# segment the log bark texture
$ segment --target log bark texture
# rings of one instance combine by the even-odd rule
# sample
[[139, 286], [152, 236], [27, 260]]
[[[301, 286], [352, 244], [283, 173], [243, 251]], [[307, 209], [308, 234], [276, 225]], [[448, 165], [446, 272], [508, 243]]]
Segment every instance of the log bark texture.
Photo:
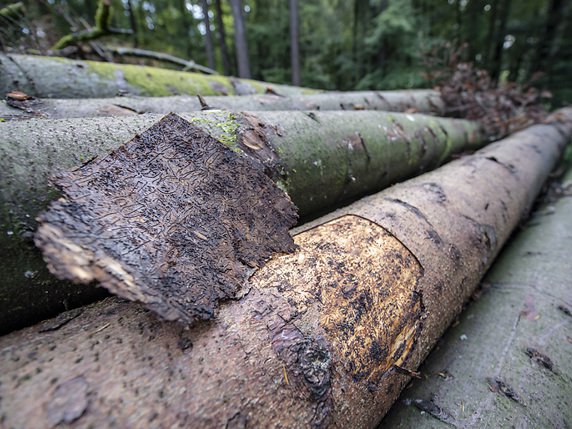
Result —
[[[369, 91], [296, 95], [285, 97], [271, 94], [243, 96], [208, 96], [202, 97], [209, 109], [217, 109], [238, 111], [315, 110], [325, 111], [334, 110], [373, 110], [424, 113], [445, 116], [445, 108], [439, 93], [431, 90], [406, 90], [402, 91]], [[198, 97], [186, 96], [168, 96], [166, 97], [118, 97], [98, 99], [30, 99], [21, 101], [9, 99], [0, 105], [0, 117], [6, 121], [36, 118], [64, 119], [62, 118], [132, 115], [144, 113], [164, 113], [175, 112], [179, 113], [203, 110], [204, 107]]]
[[277, 94], [286, 95], [318, 92], [309, 89], [236, 78], [177, 71], [145, 66], [88, 61], [69, 60], [64, 58], [20, 55], [12, 54], [8, 55], [0, 54], [0, 93], [5, 94], [14, 90], [20, 90], [31, 96], [45, 98], [92, 98], [113, 97], [124, 94], [150, 96], [193, 95], [243, 95], [259, 93], [265, 93], [270, 86]]
[[[389, 114], [384, 112], [260, 112], [253, 114], [238, 114], [218, 111], [182, 115], [224, 143], [232, 146], [238, 140], [245, 141], [253, 151], [268, 144], [272, 149], [270, 159], [282, 168], [282, 174], [275, 178], [288, 193], [298, 208], [302, 217], [316, 216], [316, 212], [380, 189], [396, 182], [436, 167], [452, 154], [481, 147], [486, 140], [474, 122], [437, 118], [420, 115]], [[66, 306], [75, 306], [82, 295], [92, 300], [93, 288], [81, 288], [57, 281], [49, 274], [30, 239], [36, 227], [35, 216], [60, 194], [49, 184], [49, 177], [64, 169], [68, 169], [117, 147], [135, 134], [143, 132], [161, 117], [155, 114], [130, 117], [23, 121], [0, 124], [0, 164], [1, 192], [0, 247], [4, 256], [0, 264], [3, 274], [0, 286], [0, 327], [5, 332], [62, 310]]]
[[450, 329], [419, 370], [424, 378], [414, 381], [383, 421], [381, 427], [402, 428], [448, 428], [453, 427], [476, 428], [519, 427], [565, 428], [572, 420], [572, 383], [570, 377], [572, 373], [572, 297], [570, 287], [572, 267], [569, 261], [572, 242], [572, 169], [563, 183], [562, 198], [538, 210], [501, 255], [483, 281], [482, 291], [463, 313], [458, 324]]
[[274, 258], [251, 278], [241, 299], [223, 306], [216, 320], [187, 330], [173, 323], [162, 322], [137, 305], [109, 299], [56, 319], [0, 338], [3, 368], [0, 378], [0, 418], [8, 429], [25, 422], [31, 428], [64, 424], [68, 427], [163, 427], [372, 427], [377, 424], [433, 345], [461, 309], [513, 229], [528, 210], [572, 133], [572, 110], [559, 113], [566, 122], [535, 126], [465, 158], [365, 199], [331, 215], [295, 237], [299, 251]]

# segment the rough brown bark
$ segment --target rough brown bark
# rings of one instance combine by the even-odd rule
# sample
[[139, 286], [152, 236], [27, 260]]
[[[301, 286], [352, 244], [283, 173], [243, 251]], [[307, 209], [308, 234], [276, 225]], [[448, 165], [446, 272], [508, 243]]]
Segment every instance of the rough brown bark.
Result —
[[572, 303], [570, 289], [572, 266], [569, 262], [572, 237], [572, 168], [560, 189], [560, 199], [551, 202], [538, 210], [501, 255], [483, 281], [481, 291], [463, 313], [458, 323], [450, 329], [420, 368], [422, 379], [414, 381], [384, 419], [380, 427], [403, 428], [442, 428], [525, 427], [552, 428], [565, 427], [572, 419], [570, 403], [572, 388], [569, 376], [572, 372], [570, 345], [572, 337]]
[[[405, 90], [403, 91], [371, 91], [315, 94], [285, 97], [271, 94], [246, 96], [208, 96], [202, 97], [209, 108], [236, 111], [312, 110], [376, 110], [402, 112], [406, 111], [439, 115], [445, 115], [445, 107], [439, 93], [431, 90]], [[119, 97], [99, 99], [31, 99], [20, 101], [7, 98], [5, 103], [0, 103], [0, 117], [6, 121], [35, 118], [50, 118], [55, 119], [80, 117], [133, 115], [143, 113], [189, 112], [203, 110], [204, 106], [197, 97], [185, 96], [173, 96], [171, 97]]]
[[528, 209], [572, 133], [572, 110], [559, 113], [564, 122], [535, 126], [481, 151], [336, 212], [294, 238], [301, 248], [294, 254], [277, 257], [255, 273], [244, 290], [244, 297], [223, 307], [216, 321], [188, 330], [174, 324], [162, 322], [138, 306], [111, 299], [0, 339], [3, 364], [0, 382], [2, 422], [9, 428], [25, 422], [31, 428], [65, 423], [71, 427], [143, 426], [216, 427], [372, 427], [379, 421], [432, 346], [459, 311], [509, 235]]
[[[240, 139], [246, 139], [255, 151], [265, 139], [278, 157], [276, 165], [283, 166], [283, 172], [275, 177], [287, 191], [303, 217], [315, 216], [316, 212], [377, 190], [437, 166], [454, 153], [481, 147], [485, 142], [476, 123], [417, 115], [393, 114], [382, 112], [258, 112], [254, 114], [238, 114], [218, 111], [182, 115], [224, 143], [232, 146]], [[56, 282], [48, 273], [38, 254], [30, 243], [30, 236], [36, 227], [35, 218], [58, 193], [48, 183], [49, 177], [61, 170], [71, 168], [115, 148], [135, 134], [139, 134], [161, 118], [157, 115], [140, 115], [131, 117], [16, 121], [0, 125], [0, 169], [1, 181], [0, 254], [7, 255], [0, 260], [0, 270], [3, 274], [0, 283], [0, 329], [9, 330], [59, 311], [66, 305], [75, 305], [88, 289]]]
[[34, 239], [50, 269], [59, 278], [85, 284], [95, 281], [117, 295], [143, 303], [167, 320], [175, 320], [188, 324], [212, 318], [220, 300], [232, 299], [255, 268], [260, 267], [272, 254], [293, 252], [295, 247], [288, 232], [298, 221], [297, 210], [286, 193], [278, 188], [268, 172], [275, 166], [265, 161], [272, 148], [260, 146], [257, 152], [251, 152], [252, 143], [245, 139], [237, 141], [237, 148], [230, 149], [198, 127], [174, 114], [169, 114], [143, 133], [137, 135], [118, 149], [69, 172], [60, 174], [56, 182], [63, 195], [38, 217], [39, 226]]
[[257, 81], [199, 74], [144, 66], [87, 61], [70, 60], [61, 58], [23, 55], [5, 55], [0, 53], [0, 95], [15, 90], [20, 90], [32, 96], [46, 98], [90, 98], [113, 97], [125, 94], [151, 96], [190, 95], [244, 95], [267, 92], [270, 86], [276, 94], [287, 95], [318, 92], [313, 90]]

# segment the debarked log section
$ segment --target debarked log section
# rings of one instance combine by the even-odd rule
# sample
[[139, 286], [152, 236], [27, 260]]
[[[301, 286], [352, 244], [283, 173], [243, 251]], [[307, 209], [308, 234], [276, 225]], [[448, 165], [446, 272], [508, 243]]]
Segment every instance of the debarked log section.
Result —
[[572, 396], [572, 364], [570, 342], [572, 338], [572, 303], [570, 285], [572, 266], [569, 262], [572, 243], [572, 167], [560, 187], [553, 188], [547, 203], [537, 210], [500, 255], [484, 279], [477, 298], [464, 312], [458, 324], [449, 330], [420, 368], [423, 377], [403, 392], [403, 400], [395, 404], [382, 423], [382, 427], [443, 428], [457, 427], [478, 428], [503, 425], [509, 427], [565, 427], [572, 419], [570, 400]]
[[[257, 112], [249, 115], [226, 112], [201, 112], [181, 115], [191, 123], [231, 148], [258, 157], [274, 180], [285, 189], [304, 217], [311, 216], [318, 211], [371, 192], [435, 167], [454, 153], [477, 148], [486, 143], [486, 137], [480, 133], [478, 123], [418, 115], [363, 111], [339, 112]], [[64, 169], [71, 168], [117, 147], [134, 135], [140, 134], [162, 118], [156, 114], [130, 117], [22, 121], [0, 124], [1, 229], [0, 238], [2, 279], [0, 283], [0, 329], [5, 332], [55, 314], [71, 306], [94, 299], [94, 288], [75, 286], [56, 281], [47, 271], [30, 239], [36, 228], [35, 218], [59, 193], [49, 185], [49, 178]]]
[[317, 94], [283, 96], [272, 94], [240, 96], [205, 96], [202, 100], [197, 97], [187, 96], [153, 97], [126, 97], [79, 99], [39, 99], [18, 94], [19, 97], [7, 98], [5, 103], [0, 103], [0, 117], [7, 121], [35, 118], [53, 119], [83, 117], [132, 115], [150, 113], [187, 112], [212, 109], [239, 111], [316, 110], [378, 110], [385, 111], [427, 113], [438, 115], [445, 115], [445, 106], [438, 92], [430, 90], [405, 90], [401, 91], [366, 91], [337, 93], [333, 92]]
[[225, 427], [373, 427], [382, 417], [432, 346], [461, 308], [522, 216], [526, 213], [572, 133], [572, 110], [560, 111], [560, 122], [534, 126], [486, 149], [356, 203], [294, 237], [300, 249], [293, 254], [276, 257], [253, 275], [241, 300], [224, 305], [216, 319], [187, 330], [176, 324], [163, 322], [139, 306], [111, 299], [83, 308], [81, 313], [47, 322], [0, 338], [2, 360], [0, 418], [8, 428], [25, 421], [30, 428], [64, 423], [72, 427], [138, 426]]
[[320, 92], [315, 90], [291, 86], [230, 77], [178, 71], [154, 67], [91, 61], [72, 60], [64, 58], [0, 53], [0, 91], [2, 95], [17, 90], [35, 97], [48, 98], [76, 98], [113, 97], [126, 94], [147, 96], [198, 95], [238, 95], [263, 94], [269, 90], [281, 95], [288, 95]]

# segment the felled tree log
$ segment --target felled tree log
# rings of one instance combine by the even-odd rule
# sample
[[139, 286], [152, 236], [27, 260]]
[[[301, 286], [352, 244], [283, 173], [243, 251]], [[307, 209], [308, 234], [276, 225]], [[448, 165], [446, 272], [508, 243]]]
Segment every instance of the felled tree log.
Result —
[[243, 96], [207, 96], [203, 98], [204, 105], [198, 97], [184, 96], [158, 97], [119, 97], [103, 99], [38, 99], [16, 100], [8, 98], [6, 103], [0, 103], [0, 117], [7, 121], [34, 118], [49, 118], [54, 119], [80, 117], [133, 115], [143, 113], [187, 112], [211, 109], [218, 109], [238, 111], [315, 110], [376, 110], [402, 112], [406, 111], [444, 115], [445, 109], [439, 94], [430, 90], [405, 90], [403, 91], [372, 91], [294, 95], [285, 97], [272, 94]]
[[572, 371], [570, 344], [572, 337], [572, 302], [570, 293], [572, 234], [572, 169], [563, 183], [562, 198], [544, 207], [537, 212], [501, 255], [483, 281], [483, 290], [476, 301], [465, 310], [458, 324], [451, 328], [421, 367], [422, 379], [414, 381], [382, 422], [382, 427], [401, 428], [445, 428], [456, 427], [471, 428], [494, 427], [565, 427], [572, 419], [570, 375]]
[[572, 133], [572, 110], [560, 112], [562, 122], [535, 126], [430, 173], [388, 189], [328, 216], [294, 238], [300, 249], [293, 254], [276, 257], [252, 276], [241, 298], [222, 307], [216, 320], [187, 330], [176, 324], [163, 322], [137, 305], [110, 299], [0, 339], [3, 367], [0, 377], [0, 413], [7, 428], [25, 423], [30, 428], [64, 424], [74, 427], [140, 426], [229, 427], [374, 427], [388, 409], [414, 371], [461, 308], [522, 216], [526, 213]]
[[241, 95], [264, 93], [270, 88], [280, 95], [311, 93], [318, 91], [308, 89], [251, 80], [176, 71], [153, 67], [90, 61], [80, 61], [61, 58], [10, 54], [0, 54], [0, 93], [4, 94], [18, 90], [35, 97], [46, 98], [76, 98], [113, 97], [123, 94], [151, 96], [192, 95]]
[[[301, 217], [315, 216], [316, 212], [380, 189], [396, 182], [436, 167], [452, 154], [481, 147], [486, 141], [476, 123], [417, 115], [390, 114], [381, 112], [259, 112], [255, 115], [224, 112], [200, 112], [183, 116], [231, 147], [238, 140], [245, 140], [253, 150], [268, 144], [277, 158], [275, 163], [282, 166], [282, 174], [275, 178], [298, 206]], [[139, 115], [131, 117], [76, 119], [47, 121], [33, 120], [0, 124], [1, 223], [0, 240], [2, 281], [0, 285], [0, 328], [6, 332], [63, 310], [65, 306], [76, 306], [84, 295], [88, 301], [93, 299], [94, 287], [80, 287], [56, 281], [47, 271], [41, 257], [30, 241], [36, 227], [35, 218], [58, 193], [48, 182], [49, 177], [63, 169], [71, 168], [115, 148], [134, 135], [142, 132], [161, 118], [157, 115]]]

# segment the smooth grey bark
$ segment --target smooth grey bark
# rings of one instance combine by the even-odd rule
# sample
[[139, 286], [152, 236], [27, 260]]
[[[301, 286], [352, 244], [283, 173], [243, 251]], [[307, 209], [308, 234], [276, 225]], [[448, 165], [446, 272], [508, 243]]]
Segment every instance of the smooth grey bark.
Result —
[[299, 86], [301, 83], [300, 64], [299, 41], [299, 23], [298, 0], [289, 0], [290, 29], [291, 58], [292, 80], [292, 84]]
[[274, 92], [285, 96], [294, 94], [315, 93], [319, 91], [257, 81], [170, 70], [161, 68], [102, 62], [71, 60], [62, 58], [12, 54], [6, 55], [0, 53], [0, 93], [5, 94], [16, 89], [34, 97], [49, 98], [90, 98], [113, 97], [120, 95], [164, 96], [177, 95], [244, 95], [267, 92], [270, 86]]
[[138, 47], [138, 37], [139, 39], [137, 20], [135, 15], [135, 11], [132, 4], [132, 0], [127, 0], [127, 8], [129, 15], [130, 26], [133, 33], [133, 47], [136, 48]]
[[[430, 90], [406, 90], [402, 91], [369, 91], [315, 94], [284, 97], [271, 94], [246, 96], [208, 96], [202, 97], [210, 109], [219, 109], [233, 111], [316, 110], [324, 111], [333, 110], [376, 110], [402, 112], [408, 111], [438, 115], [445, 115], [445, 106], [438, 92]], [[185, 96], [173, 96], [171, 97], [118, 97], [102, 99], [36, 99], [23, 102], [0, 102], [0, 117], [6, 121], [36, 118], [47, 118], [58, 119], [80, 117], [129, 115], [144, 113], [188, 112], [202, 110], [203, 106], [197, 97]]]
[[234, 24], [234, 32], [236, 55], [238, 67], [238, 76], [242, 78], [251, 78], [247, 39], [243, 13], [243, 7], [242, 0], [230, 0]]
[[25, 420], [31, 428], [64, 423], [70, 427], [144, 426], [221, 427], [245, 426], [262, 427], [375, 427], [433, 345], [456, 315], [534, 200], [572, 133], [572, 110], [560, 111], [566, 122], [538, 125], [420, 177], [395, 186], [330, 215], [295, 238], [300, 247], [295, 254], [276, 257], [253, 275], [242, 296], [222, 307], [216, 320], [189, 329], [161, 321], [139, 306], [112, 299], [0, 338], [0, 349], [4, 365], [0, 377], [0, 412], [9, 428]]
[[[416, 380], [389, 412], [380, 427], [403, 428], [429, 428], [566, 427], [572, 419], [570, 401], [572, 397], [570, 341], [572, 337], [572, 295], [570, 289], [572, 266], [569, 261], [572, 243], [572, 168], [563, 182], [563, 197], [540, 208], [501, 254], [483, 281], [481, 290], [475, 299], [464, 311], [458, 323], [451, 327], [421, 367], [422, 379]], [[516, 394], [511, 398], [494, 387], [499, 379]], [[441, 410], [441, 414], [428, 412], [430, 404]]]
[[[278, 178], [304, 217], [314, 216], [318, 212], [433, 168], [455, 153], [475, 149], [486, 143], [475, 122], [394, 113], [358, 111], [344, 112], [261, 112], [245, 115], [219, 111], [190, 113], [183, 116], [224, 142], [233, 142], [236, 132], [250, 137], [265, 136], [283, 165], [285, 176]], [[160, 115], [148, 114], [128, 117], [20, 121], [0, 124], [0, 202], [1, 210], [0, 245], [3, 257], [0, 261], [1, 282], [0, 289], [0, 328], [4, 330], [13, 329], [52, 312], [51, 307], [60, 310], [66, 302], [55, 291], [76, 291], [68, 285], [59, 286], [48, 274], [30, 240], [36, 227], [35, 216], [59, 194], [48, 184], [49, 177], [63, 169], [69, 169], [117, 147], [123, 142], [146, 129], [159, 119]], [[28, 311], [27, 302], [43, 302], [43, 310]], [[245, 118], [264, 125], [244, 125]], [[56, 299], [52, 306], [48, 301], [53, 293]], [[47, 281], [53, 281], [48, 287], [43, 284]]]
[[201, 0], [201, 5], [204, 18], [203, 17], [203, 22], [205, 26], [205, 44], [207, 59], [207, 64], [210, 69], [214, 69], [215, 67], [214, 46], [212, 34], [210, 26], [209, 7], [208, 0]]

